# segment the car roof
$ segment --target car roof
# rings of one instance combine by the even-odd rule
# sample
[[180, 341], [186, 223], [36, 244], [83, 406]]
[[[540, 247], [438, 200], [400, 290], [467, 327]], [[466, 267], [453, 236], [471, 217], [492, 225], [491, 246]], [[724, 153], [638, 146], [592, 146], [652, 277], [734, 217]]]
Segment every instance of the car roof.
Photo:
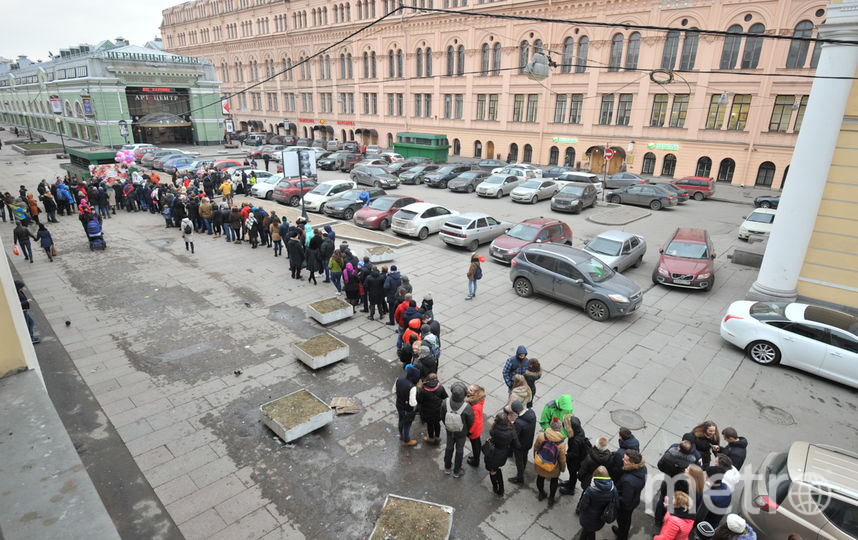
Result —
[[772, 208], [755, 208], [752, 212], [752, 213], [763, 214], [772, 214], [772, 215], [776, 214], [777, 210]]
[[706, 243], [708, 235], [707, 231], [705, 229], [681, 227], [677, 228], [671, 240], [678, 240], [690, 242]]
[[520, 223], [530, 225], [541, 226], [562, 223], [559, 219], [551, 218], [537, 217], [539, 218], [530, 218], [523, 221]]
[[494, 217], [488, 214], [480, 212], [470, 212], [468, 213], [461, 213], [456, 216], [460, 218], [470, 219], [472, 220], [481, 218]]
[[578, 182], [570, 181], [565, 183], [564, 188], [569, 186], [576, 187], [584, 188], [589, 187], [594, 185], [592, 183], [584, 182]]
[[346, 179], [337, 179], [333, 180], [326, 180], [318, 183], [318, 185], [328, 185], [332, 184], [333, 185], [348, 184], [352, 184], [354, 183], [350, 180]]
[[622, 242], [635, 236], [635, 234], [630, 232], [615, 230], [607, 230], [595, 236], [598, 237]]
[[439, 206], [443, 208], [447, 208], [445, 206], [434, 203], [426, 202], [417, 202], [405, 206], [400, 210], [408, 210], [416, 212], [421, 212], [433, 207]]
[[829, 488], [834, 492], [858, 500], [858, 476], [855, 472], [858, 461], [858, 455], [852, 452], [832, 446], [796, 441], [791, 445], [788, 457], [788, 466], [791, 479]]
[[559, 255], [571, 260], [576, 263], [591, 259], [594, 255], [581, 249], [572, 247], [564, 244], [552, 243], [539, 243], [537, 244], [529, 244], [522, 248], [522, 252], [542, 252], [555, 255]]

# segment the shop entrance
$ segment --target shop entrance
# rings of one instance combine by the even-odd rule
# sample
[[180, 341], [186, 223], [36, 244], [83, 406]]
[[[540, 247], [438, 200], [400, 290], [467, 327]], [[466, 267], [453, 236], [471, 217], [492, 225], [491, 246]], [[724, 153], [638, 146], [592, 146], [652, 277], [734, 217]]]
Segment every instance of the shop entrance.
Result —
[[131, 124], [134, 141], [138, 143], [148, 143], [157, 145], [178, 144], [194, 144], [194, 138], [191, 121], [189, 98], [189, 92], [186, 88], [146, 87], [126, 87], [126, 96], [129, 110], [132, 120]]

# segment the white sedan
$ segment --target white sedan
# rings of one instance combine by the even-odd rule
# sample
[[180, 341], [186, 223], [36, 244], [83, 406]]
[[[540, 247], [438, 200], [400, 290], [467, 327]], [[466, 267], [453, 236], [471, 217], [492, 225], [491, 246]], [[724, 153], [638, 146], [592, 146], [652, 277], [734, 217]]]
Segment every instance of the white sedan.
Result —
[[776, 215], [777, 210], [770, 208], [758, 208], [745, 218], [744, 223], [739, 227], [738, 238], [741, 240], [748, 240], [752, 236], [763, 238], [768, 236], [771, 232]]
[[823, 307], [796, 303], [737, 301], [730, 305], [720, 325], [721, 336], [727, 341], [745, 350], [748, 356], [757, 363], [768, 365], [780, 363], [858, 388], [858, 317]]
[[423, 240], [433, 233], [438, 233], [446, 221], [453, 215], [458, 215], [458, 212], [450, 210], [442, 206], [425, 202], [418, 202], [405, 206], [393, 215], [391, 228], [395, 233], [415, 237]]
[[325, 203], [346, 191], [357, 187], [355, 183], [350, 180], [328, 180], [320, 183], [304, 196], [304, 204], [307, 210], [310, 211], [322, 213]]
[[278, 182], [283, 179], [283, 176], [279, 174], [270, 174], [262, 178], [257, 178], [257, 183], [251, 187], [251, 196], [262, 198], [269, 200], [273, 200], [273, 191]]

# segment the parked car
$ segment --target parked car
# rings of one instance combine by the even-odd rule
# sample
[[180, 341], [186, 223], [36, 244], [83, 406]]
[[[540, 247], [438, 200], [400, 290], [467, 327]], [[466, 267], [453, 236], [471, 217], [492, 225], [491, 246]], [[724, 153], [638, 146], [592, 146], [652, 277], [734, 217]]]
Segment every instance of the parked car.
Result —
[[519, 296], [530, 297], [536, 292], [583, 308], [590, 318], [597, 321], [605, 321], [612, 317], [627, 315], [641, 306], [643, 293], [636, 283], [613, 270], [599, 259], [584, 251], [570, 246], [554, 244], [541, 244], [525, 246], [511, 262], [510, 277], [514, 290]]
[[445, 244], [466, 247], [470, 251], [476, 251], [480, 244], [490, 242], [500, 235], [512, 224], [500, 221], [485, 213], [464, 213], [450, 218], [442, 225], [439, 236]]
[[353, 189], [357, 186], [351, 180], [338, 179], [340, 180], [329, 180], [320, 183], [304, 196], [304, 205], [307, 210], [322, 213], [325, 205], [329, 200], [350, 189]]
[[622, 172], [606, 177], [605, 186], [608, 189], [619, 189], [638, 184], [646, 184], [647, 180], [635, 174], [626, 172]]
[[312, 144], [313, 140], [308, 138], [300, 138], [295, 141], [295, 146], [307, 147], [308, 149]]
[[573, 172], [573, 169], [571, 167], [561, 166], [556, 166], [543, 170], [542, 178], [556, 178], [567, 172]]
[[418, 163], [413, 161], [407, 160], [401, 160], [390, 164], [387, 169], [389, 173], [394, 174], [398, 176], [402, 173], [418, 165]]
[[217, 160], [210, 164], [210, 168], [220, 171], [222, 171], [231, 167], [239, 167], [243, 166], [243, 162], [236, 160]]
[[585, 244], [584, 250], [596, 256], [615, 271], [622, 272], [632, 266], [639, 267], [642, 263], [647, 247], [644, 237], [633, 233], [615, 230], [610, 230], [601, 233]]
[[194, 157], [186, 155], [179, 155], [177, 156], [169, 157], [163, 160], [157, 161], [155, 162], [156, 167], [163, 171], [170, 171], [174, 168], [178, 169], [189, 166], [197, 161]]
[[276, 135], [270, 136], [267, 140], [267, 144], [277, 145], [290, 146], [295, 144], [296, 138], [292, 135]]
[[203, 160], [197, 159], [186, 165], [177, 168], [179, 174], [195, 175], [199, 175], [205, 167], [210, 167], [213, 162], [210, 160]]
[[446, 189], [450, 180], [471, 169], [471, 165], [459, 163], [457, 164], [447, 164], [443, 165], [435, 171], [428, 173], [423, 176], [423, 183], [430, 187]]
[[673, 184], [682, 189], [686, 190], [695, 200], [700, 201], [713, 195], [715, 191], [715, 180], [710, 177], [695, 177], [687, 177], [674, 181]]
[[340, 146], [339, 141], [335, 139], [331, 140], [327, 140], [325, 148], [329, 151], [335, 151], [339, 150]]
[[343, 150], [356, 153], [360, 153], [360, 149], [358, 145], [355, 141], [347, 141], [343, 143]]
[[162, 148], [153, 146], [148, 146], [146, 147], [142, 147], [135, 150], [135, 160], [142, 165], [142, 160], [144, 156], [153, 154], [157, 152], [162, 150]]
[[763, 238], [768, 237], [771, 232], [777, 211], [770, 208], [760, 208], [755, 210], [745, 218], [745, 220], [739, 229], [738, 236], [739, 240], [748, 240], [752, 236]]
[[427, 174], [438, 170], [441, 166], [434, 164], [421, 164], [413, 167], [406, 171], [399, 174], [400, 181], [404, 184], [421, 184], [423, 181], [423, 177]]
[[171, 153], [160, 157], [156, 157], [153, 161], [151, 167], [157, 170], [169, 170], [164, 168], [181, 157], [186, 159], [178, 164], [182, 165], [186, 165], [191, 163], [194, 159], [193, 157], [183, 153]]
[[677, 228], [664, 247], [659, 250], [660, 256], [652, 277], [652, 283], [681, 287], [711, 290], [715, 281], [714, 260], [716, 256], [708, 231], [704, 229], [694, 228]]
[[741, 512], [759, 539], [778, 539], [793, 536], [806, 539], [855, 540], [858, 534], [858, 453], [832, 446], [797, 441], [792, 443], [787, 451], [770, 453], [764, 458], [756, 475], [750, 475], [744, 490], [750, 490], [751, 496], [741, 496]]
[[584, 208], [596, 206], [597, 194], [594, 184], [570, 182], [561, 188], [551, 199], [551, 209], [556, 211], [580, 213]]
[[361, 208], [354, 214], [354, 223], [359, 226], [382, 231], [386, 230], [390, 225], [393, 215], [405, 206], [422, 201], [411, 196], [385, 195], [372, 200], [369, 205]]
[[355, 164], [356, 166], [369, 167], [380, 167], [385, 168], [390, 164], [386, 160], [379, 158], [373, 159], [363, 159]]
[[564, 173], [555, 179], [561, 185], [568, 182], [576, 182], [592, 184], [595, 188], [598, 197], [601, 197], [603, 192], [603, 183], [601, 178], [595, 174], [587, 172], [573, 171], [575, 172], [570, 172]]
[[673, 193], [677, 198], [677, 204], [683, 204], [688, 201], [690, 197], [687, 191], [673, 184], [664, 182], [650, 182], [651, 185], [655, 185], [667, 190]]
[[484, 197], [489, 197], [500, 198], [505, 195], [509, 195], [513, 190], [524, 182], [523, 178], [514, 175], [498, 174], [491, 174], [475, 187], [477, 195]]
[[459, 213], [448, 209], [446, 207], [426, 202], [417, 202], [404, 207], [393, 216], [391, 229], [398, 234], [416, 237], [423, 241], [430, 234], [439, 232], [444, 223], [452, 216]]
[[249, 166], [241, 166], [241, 167], [230, 168], [230, 179], [233, 184], [236, 185], [241, 182], [243, 172], [248, 178], [252, 172], [258, 181], [263, 178], [271, 177], [274, 174], [263, 169], [254, 169]]
[[250, 196], [261, 198], [268, 200], [272, 200], [273, 198], [275, 186], [283, 179], [283, 176], [279, 174], [270, 174], [264, 177], [257, 178], [257, 182], [250, 188]]
[[350, 189], [340, 193], [326, 202], [323, 208], [323, 213], [328, 216], [350, 220], [353, 218], [354, 214], [362, 208], [365, 204], [359, 198], [361, 192], [365, 190], [368, 194], [371, 202], [378, 198], [386, 195], [386, 192], [380, 188], [370, 187], [361, 189]]
[[326, 140], [318, 139], [314, 139], [311, 144], [310, 146], [314, 148], [320, 149], [324, 151], [327, 151], [327, 142]]
[[263, 154], [267, 151], [275, 149], [280, 145], [266, 144], [246, 151], [248, 158], [262, 158]]
[[508, 164], [502, 161], [494, 159], [485, 159], [478, 162], [477, 167], [482, 170], [492, 171], [495, 169], [504, 167]]
[[342, 154], [339, 152], [333, 152], [325, 156], [317, 159], [317, 168], [323, 170], [337, 170], [339, 164], [338, 160]]
[[340, 165], [339, 170], [342, 172], [350, 172], [354, 167], [361, 159], [361, 155], [360, 153], [344, 151], [340, 153]]
[[381, 154], [382, 150], [377, 144], [371, 144], [366, 146], [364, 154]]
[[543, 174], [543, 170], [529, 163], [516, 163], [514, 164], [505, 164], [505, 165], [492, 170], [493, 174], [505, 172], [509, 170], [511, 174], [516, 174], [511, 171], [522, 171], [517, 174], [530, 178], [541, 178]]
[[529, 219], [517, 224], [495, 239], [490, 246], [489, 253], [491, 257], [500, 262], [509, 263], [520, 251], [524, 246], [534, 243], [562, 243], [572, 246], [573, 231], [566, 223], [556, 219], [539, 217]]
[[384, 168], [376, 166], [369, 166], [357, 165], [352, 170], [349, 177], [357, 184], [373, 186], [379, 188], [395, 188], [399, 186], [400, 181], [396, 176], [389, 173]]
[[296, 207], [300, 205], [301, 197], [302, 193], [306, 193], [315, 188], [316, 184], [313, 180], [307, 179], [290, 178], [281, 180], [274, 186], [273, 199], [279, 203]]
[[406, 160], [402, 155], [394, 152], [383, 152], [381, 154], [385, 160], [389, 163], [394, 163]]
[[554, 180], [532, 179], [534, 180], [528, 180], [511, 191], [511, 199], [516, 202], [526, 202], [534, 204], [542, 200], [552, 198], [560, 188]]
[[665, 189], [655, 185], [642, 185], [638, 184], [610, 192], [607, 196], [608, 202], [618, 204], [629, 204], [643, 206], [647, 206], [653, 210], [660, 210], [666, 207], [677, 206], [678, 197]]
[[751, 360], [765, 366], [780, 363], [858, 388], [858, 317], [829, 308], [800, 303], [742, 301], [731, 303], [721, 322], [720, 331], [722, 338], [745, 351]]
[[159, 160], [171, 155], [184, 155], [183, 151], [176, 149], [162, 149], [144, 154], [140, 162], [142, 166], [151, 168], [155, 160]]
[[460, 174], [448, 182], [448, 188], [453, 192], [463, 192], [472, 193], [476, 190], [476, 186], [490, 175], [487, 171], [470, 170]]
[[780, 201], [780, 196], [761, 196], [754, 199], [754, 206], [760, 208], [772, 208], [777, 209]]
[[153, 145], [148, 143], [137, 143], [133, 144], [125, 144], [120, 148], [124, 151], [131, 150], [135, 152], [144, 148], [157, 148]]

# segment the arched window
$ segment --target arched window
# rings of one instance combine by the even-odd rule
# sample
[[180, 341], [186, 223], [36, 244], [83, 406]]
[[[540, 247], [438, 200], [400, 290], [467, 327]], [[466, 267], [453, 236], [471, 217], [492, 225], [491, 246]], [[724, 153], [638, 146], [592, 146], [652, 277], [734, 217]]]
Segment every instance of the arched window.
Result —
[[422, 48], [418, 48], [416, 52], [416, 77], [423, 77], [423, 52]]
[[509, 163], [510, 162], [517, 162], [518, 158], [518, 145], [515, 143], [511, 143], [508, 158]]
[[563, 43], [561, 73], [570, 73], [574, 64], [574, 42], [573, 38], [567, 37]]
[[612, 39], [608, 71], [619, 71], [621, 66], [624, 41], [624, 36], [618, 32]]
[[[741, 36], [735, 36], [727, 35], [725, 38], [720, 61], [720, 69], [734, 69], [737, 62], [741, 44]], [[741, 33], [743, 29], [740, 25], [736, 24], [728, 28], [727, 33]]]
[[758, 23], [751, 26], [748, 32], [752, 34], [761, 34], [758, 36], [748, 36], [745, 41], [745, 45], [742, 57], [741, 66], [742, 69], [753, 69], [757, 68], [763, 43], [763, 39], [762, 35], [765, 30], [764, 24]]
[[543, 53], [543, 43], [541, 39], [537, 39], [534, 43], [533, 48], [533, 54], [539, 53]]
[[388, 133], [387, 136], [387, 148], [393, 148], [393, 142], [394, 140], [393, 135], [392, 133]]
[[371, 78], [374, 78], [373, 79], [377, 78], [377, 59], [376, 54], [373, 50], [370, 54], [370, 58]]
[[652, 175], [654, 172], [656, 160], [655, 156], [652, 152], [648, 152], [644, 155], [642, 163], [641, 174], [647, 174]]
[[459, 45], [457, 50], [456, 61], [456, 74], [461, 77], [464, 73], [465, 55], [465, 50], [464, 45]]
[[[786, 66], [788, 68], [803, 68], [806, 62], [810, 41], [792, 40], [790, 44]], [[798, 23], [795, 27], [793, 37], [808, 38], [812, 37], [813, 24], [809, 21], [805, 20]]]
[[482, 158], [482, 145], [481, 141], [478, 140], [474, 142], [474, 157], [477, 158]]
[[425, 71], [426, 77], [432, 77], [432, 52], [431, 48], [427, 47], [425, 53]]
[[452, 45], [447, 47], [446, 62], [446, 76], [453, 76], [455, 67], [455, 51]]
[[578, 51], [576, 61], [576, 66], [575, 73], [582, 73], [586, 71], [589, 46], [589, 39], [587, 36], [583, 36], [579, 39], [578, 46]]
[[674, 175], [676, 164], [676, 156], [672, 154], [668, 154], [664, 157], [662, 169], [661, 176], [670, 177]]
[[524, 147], [523, 152], [523, 156], [522, 161], [525, 163], [530, 163], [532, 160], [532, 152], [533, 154], [532, 146], [529, 144], [525, 144]]
[[493, 48], [492, 59], [492, 75], [499, 75], [501, 68], [501, 62], [502, 54], [501, 45], [499, 42], [494, 44]]
[[564, 166], [573, 167], [575, 166], [575, 159], [576, 155], [574, 147], [567, 147], [564, 154]]
[[756, 178], [755, 185], [758, 186], [771, 186], [772, 184], [776, 168], [772, 162], [767, 161], [760, 164]]
[[395, 78], [395, 54], [393, 50], [390, 50], [388, 54], [388, 61], [389, 65], [388, 76], [390, 78]]
[[524, 73], [524, 70], [529, 60], [530, 54], [530, 46], [529, 42], [525, 40], [521, 42], [519, 50], [519, 73]]
[[353, 79], [353, 75], [352, 56], [349, 52], [346, 56], [347, 75], [347, 79]]
[[454, 139], [453, 144], [453, 155], [457, 155], [456, 156], [460, 155], [461, 151], [461, 145], [459, 139]]
[[550, 149], [548, 164], [557, 166], [559, 157], [559, 148], [553, 145]]
[[675, 66], [678, 53], [679, 38], [680, 36], [678, 31], [669, 31], [667, 34], [662, 56], [661, 65], [661, 69], [672, 70]]
[[626, 56], [625, 68], [628, 70], [632, 70], [637, 69], [639, 55], [640, 49], [641, 37], [638, 32], [634, 32], [629, 37], [629, 41]]
[[346, 76], [346, 71], [345, 54], [341, 52], [340, 59], [340, 78], [345, 80]]
[[704, 177], [709, 177], [711, 172], [712, 161], [708, 156], [704, 156], [698, 159], [696, 169], [695, 176]]
[[404, 57], [402, 49], [398, 49], [396, 54], [396, 58], [397, 78], [403, 78], [404, 61]]
[[698, 46], [698, 32], [691, 31], [686, 32], [681, 53], [679, 67], [680, 70], [692, 70], [694, 67]]
[[370, 71], [369, 70], [369, 56], [367, 52], [363, 52], [363, 77], [368, 80]]
[[730, 158], [725, 158], [720, 162], [719, 167], [717, 179], [718, 182], [732, 182], [732, 180], [735, 168], [735, 161]]
[[481, 48], [480, 75], [488, 75], [490, 63], [490, 49], [488, 44], [484, 43]]

